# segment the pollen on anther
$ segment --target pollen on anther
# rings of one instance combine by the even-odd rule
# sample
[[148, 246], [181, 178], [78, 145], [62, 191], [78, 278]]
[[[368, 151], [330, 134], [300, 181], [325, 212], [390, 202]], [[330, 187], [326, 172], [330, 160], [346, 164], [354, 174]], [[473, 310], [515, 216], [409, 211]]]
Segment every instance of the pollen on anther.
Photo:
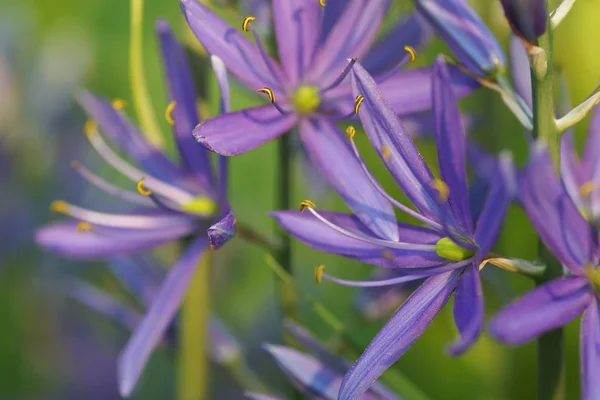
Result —
[[171, 101], [167, 106], [165, 110], [165, 118], [169, 125], [174, 125], [175, 123], [174, 118], [173, 120], [172, 113], [175, 108], [176, 104], [176, 102], [175, 101]]
[[249, 16], [245, 18], [242, 24], [242, 28], [244, 32], [249, 32], [249, 26], [250, 22], [257, 20], [255, 19], [257, 18], [253, 16]]
[[112, 105], [114, 109], [119, 110], [123, 109], [126, 105], [127, 104], [125, 100], [116, 98], [112, 101]]
[[87, 222], [83, 221], [81, 222], [79, 222], [76, 227], [76, 231], [79, 233], [85, 232], [89, 232], [93, 230], [93, 226]]
[[315, 203], [309, 200], [302, 200], [300, 204], [300, 212], [302, 213], [307, 207], [315, 209], [316, 207]]
[[326, 5], [326, 4], [325, 0], [319, 0], [319, 4], [323, 7], [327, 6]]
[[353, 139], [356, 133], [356, 130], [354, 126], [350, 125], [346, 128], [346, 135], [347, 135], [349, 139]]
[[433, 189], [437, 190], [439, 194], [438, 199], [439, 202], [443, 202], [447, 200], [449, 196], [449, 188], [447, 184], [443, 181], [440, 179], [436, 178], [431, 181], [430, 185]]
[[391, 151], [390, 147], [386, 145], [382, 145], [382, 149], [381, 147], [382, 152], [382, 156], [384, 160], [384, 161], [388, 162], [391, 156]]
[[583, 198], [588, 198], [595, 189], [596, 184], [592, 181], [587, 181], [581, 185], [580, 190], [579, 188], [580, 196]]
[[416, 53], [415, 49], [412, 46], [406, 45], [404, 46], [404, 50], [410, 54], [411, 58], [411, 63], [414, 63], [416, 60]]
[[84, 131], [87, 136], [89, 136], [96, 133], [97, 131], [97, 124], [92, 120], [87, 120], [84, 126]]
[[358, 114], [359, 112], [360, 107], [364, 100], [364, 98], [362, 95], [358, 95], [355, 100], [354, 109], [355, 114]]
[[325, 265], [323, 264], [321, 264], [317, 266], [315, 270], [315, 280], [317, 284], [321, 284], [322, 280], [322, 277], [325, 269]]
[[257, 90], [258, 93], [263, 93], [267, 94], [268, 97], [270, 102], [274, 104], [275, 100], [274, 94], [272, 90], [266, 87], [262, 88]]
[[56, 200], [51, 203], [50, 207], [50, 211], [54, 213], [59, 213], [64, 214], [68, 213], [68, 208], [69, 208], [68, 204], [64, 201], [60, 200]]
[[152, 193], [152, 191], [143, 186], [145, 178], [141, 178], [137, 183], [136, 186], [137, 190], [141, 195], [146, 196], [150, 196]]

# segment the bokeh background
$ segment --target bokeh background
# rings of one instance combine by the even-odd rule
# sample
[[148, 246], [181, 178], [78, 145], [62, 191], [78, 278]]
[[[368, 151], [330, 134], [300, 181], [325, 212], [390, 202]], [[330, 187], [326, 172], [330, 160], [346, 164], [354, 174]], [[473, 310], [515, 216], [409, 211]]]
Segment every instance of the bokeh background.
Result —
[[[82, 132], [85, 118], [72, 97], [80, 86], [110, 98], [131, 99], [128, 64], [130, 3], [123, 0], [0, 0], [0, 399], [118, 399], [116, 387], [116, 357], [128, 333], [65, 297], [64, 282], [78, 275], [116, 294], [120, 289], [102, 263], [75, 263], [39, 251], [32, 240], [35, 228], [57, 217], [50, 214], [49, 203], [57, 198], [110, 210], [111, 199], [85, 183], [70, 167], [72, 160], [82, 160], [102, 171], [102, 176], [119, 183], [119, 176], [105, 167], [91, 150]], [[432, 399], [469, 399], [494, 400], [535, 398], [536, 373], [535, 344], [508, 350], [485, 335], [463, 358], [451, 359], [443, 349], [456, 335], [450, 307], [446, 308], [395, 367]], [[253, 371], [277, 392], [282, 386], [283, 377], [260, 347], [261, 342], [281, 342], [280, 314], [272, 271], [267, 267], [264, 250], [238, 238], [217, 253], [212, 270], [212, 309], [237, 337]], [[600, 55], [596, 50], [600, 36], [600, 1], [578, 0], [571, 14], [555, 33], [556, 63], [566, 78], [573, 103], [583, 100], [600, 81]], [[320, 300], [366, 345], [384, 321], [368, 321], [358, 315], [355, 290], [326, 283], [314, 285], [314, 266], [325, 263], [330, 273], [354, 280], [368, 276], [373, 268], [352, 261], [319, 253], [295, 242], [293, 266], [299, 290]], [[275, 225], [266, 213], [273, 208], [276, 172], [275, 147], [272, 143], [231, 160], [231, 200], [238, 219], [271, 236]], [[146, 74], [154, 107], [167, 138], [170, 131], [161, 117], [167, 104], [153, 27], [155, 19], [163, 16], [192, 51], [200, 84], [205, 90], [205, 116], [215, 115], [215, 79], [205, 69], [199, 47], [186, 26], [177, 0], [146, 0], [144, 12], [144, 47]], [[465, 109], [479, 117], [480, 123], [470, 136], [492, 152], [509, 147], [519, 163], [525, 158], [522, 130], [495, 94], [481, 90], [463, 102]], [[172, 351], [156, 351], [133, 398], [172, 399], [176, 361]], [[511, 208], [496, 250], [503, 255], [532, 259], [537, 255], [536, 238], [522, 210]], [[531, 286], [527, 280], [490, 271], [485, 288], [488, 314]], [[311, 175], [297, 155], [294, 204], [309, 197], [323, 208], [345, 209], [342, 202], [321, 186], [308, 186]], [[473, 5], [505, 45], [509, 34], [498, 0], [473, 0]], [[568, 399], [578, 399], [578, 321], [568, 326]], [[214, 366], [212, 398], [241, 398], [243, 391], [222, 367]], [[335, 335], [308, 304], [302, 303], [300, 321], [324, 341]], [[373, 170], [391, 194], [402, 197], [362, 137], [358, 142]], [[233, 108], [264, 101], [233, 84]], [[449, 52], [437, 39], [419, 56], [418, 65], [429, 64], [438, 52]], [[395, 0], [390, 19], [410, 10], [410, 0]], [[177, 250], [168, 246], [156, 253], [167, 266]], [[435, 157], [434, 147], [425, 140], [418, 142], [428, 160]], [[588, 120], [577, 127], [578, 142], [582, 143]]]

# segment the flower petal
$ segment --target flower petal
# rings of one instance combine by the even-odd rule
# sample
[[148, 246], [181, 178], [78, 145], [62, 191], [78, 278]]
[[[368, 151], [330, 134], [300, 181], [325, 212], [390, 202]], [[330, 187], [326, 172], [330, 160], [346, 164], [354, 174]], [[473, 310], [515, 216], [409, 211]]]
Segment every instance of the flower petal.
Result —
[[214, 250], [221, 248], [222, 246], [235, 236], [236, 232], [236, 218], [233, 212], [229, 211], [221, 220], [211, 226], [207, 231], [209, 239], [210, 247]]
[[156, 297], [120, 355], [118, 364], [119, 386], [120, 393], [124, 397], [128, 397], [134, 388], [153, 350], [163, 336], [167, 328], [173, 319], [186, 292], [189, 283], [198, 266], [199, 261], [207, 247], [207, 239], [202, 237], [195, 240], [185, 251], [169, 272], [161, 285]]
[[501, 0], [505, 15], [513, 32], [518, 35], [531, 44], [537, 44], [537, 40], [546, 30], [546, 24], [548, 17], [548, 13], [545, 0]]
[[440, 274], [430, 278], [405, 301], [373, 340], [345, 377], [340, 390], [339, 400], [348, 400], [360, 398], [379, 376], [401, 357], [404, 353], [418, 338], [445, 304], [455, 288], [461, 270]]
[[588, 282], [585, 278], [577, 276], [560, 277], [535, 289], [503, 309], [491, 322], [488, 328], [490, 334], [506, 344], [517, 345], [527, 342], [539, 335], [566, 324], [580, 315], [594, 298]]
[[463, 353], [474, 344], [482, 331], [484, 319], [484, 302], [479, 270], [476, 264], [466, 268], [459, 280], [454, 299], [454, 316], [455, 322], [460, 334], [460, 339], [449, 347], [450, 355], [457, 356]]
[[582, 161], [584, 170], [589, 172], [591, 176], [587, 179], [592, 179], [592, 177], [600, 177], [600, 106], [596, 106], [591, 114], [592, 114], [585, 146], [583, 152]]
[[510, 45], [510, 54], [511, 62], [510, 64], [513, 81], [516, 93], [523, 99], [530, 109], [532, 109], [532, 97], [531, 74], [531, 69], [527, 52], [521, 40], [511, 34]]
[[580, 354], [582, 367], [581, 373], [583, 400], [592, 400], [600, 398], [600, 381], [597, 376], [600, 376], [600, 312], [597, 299], [589, 303], [590, 304], [584, 313], [581, 323], [581, 329]]
[[[297, 211], [278, 211], [270, 214], [280, 223], [283, 228], [305, 244], [322, 251], [360, 260], [366, 263], [388, 268], [434, 267], [445, 262], [433, 252], [387, 249], [348, 237], [325, 225], [314, 216], [307, 212], [301, 213]], [[324, 211], [320, 211], [321, 215], [333, 223], [347, 230], [367, 236], [372, 236], [372, 232], [354, 215]], [[409, 238], [411, 243], [430, 244], [436, 243], [441, 237], [437, 232], [427, 228], [417, 227], [407, 224], [398, 224], [398, 231], [401, 237]]]
[[193, 136], [198, 142], [212, 151], [225, 156], [232, 156], [245, 153], [285, 133], [297, 123], [297, 116], [293, 113], [282, 115], [273, 105], [269, 104], [225, 114], [203, 121], [193, 130]]
[[186, 236], [197, 228], [192, 224], [185, 224], [168, 228], [163, 228], [152, 230], [143, 229], [135, 230], [129, 229], [109, 228], [100, 226], [94, 227], [92, 232], [77, 232], [78, 221], [64, 221], [44, 226], [37, 230], [35, 238], [37, 244], [45, 250], [53, 252], [65, 257], [77, 259], [103, 259], [120, 255], [135, 253], [155, 247], [159, 245]]
[[379, 237], [396, 241], [399, 239], [396, 218], [392, 206], [377, 190], [371, 183], [361, 167], [344, 135], [331, 121], [323, 120], [305, 120], [301, 122], [301, 139], [312, 161], [318, 166], [329, 183], [344, 200], [348, 206], [369, 229]]
[[[589, 211], [589, 199], [587, 205], [585, 204], [580, 191], [582, 185], [590, 179], [585, 176], [578, 158], [574, 142], [574, 133], [571, 129], [562, 134], [560, 148], [560, 173], [562, 182], [567, 193], [577, 209], [584, 213], [587, 208]], [[595, 189], [589, 194], [593, 196]]]
[[264, 61], [257, 47], [239, 32], [213, 13], [205, 6], [195, 0], [181, 0], [182, 9], [190, 27], [198, 39], [210, 54], [214, 54], [222, 59], [230, 72], [250, 89], [255, 90], [266, 86], [273, 90], [276, 95], [283, 95], [280, 81], [283, 75], [281, 71], [272, 59], [268, 59], [277, 76], [272, 75], [269, 68]]
[[160, 40], [164, 70], [167, 80], [171, 100], [175, 104], [172, 114], [174, 124], [173, 129], [178, 149], [183, 162], [199, 181], [204, 188], [211, 188], [213, 181], [212, 169], [208, 155], [204, 148], [196, 144], [191, 134], [192, 130], [199, 123], [199, 117], [196, 108], [196, 100], [197, 96], [188, 61], [182, 48], [175, 38], [168, 24], [163, 20], [158, 20], [156, 28]]

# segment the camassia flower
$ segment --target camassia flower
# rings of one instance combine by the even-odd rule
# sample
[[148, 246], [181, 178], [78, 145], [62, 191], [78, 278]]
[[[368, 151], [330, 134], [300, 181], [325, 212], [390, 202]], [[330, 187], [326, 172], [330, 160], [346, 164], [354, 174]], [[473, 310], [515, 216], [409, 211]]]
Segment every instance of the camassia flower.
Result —
[[[36, 233], [36, 241], [42, 248], [66, 257], [78, 259], [105, 259], [150, 249], [172, 240], [183, 239], [189, 243], [164, 279], [143, 321], [132, 338], [131, 360], [122, 361], [121, 373], [135, 381], [152, 349], [161, 338], [175, 315], [199, 261], [209, 246], [219, 248], [235, 234], [235, 218], [229, 207], [225, 194], [227, 179], [224, 173], [215, 178], [212, 170], [208, 152], [195, 144], [189, 132], [198, 122], [196, 107], [196, 94], [185, 55], [166, 23], [160, 21], [157, 26], [170, 95], [170, 102], [166, 112], [167, 119], [172, 125], [181, 160], [176, 164], [146, 140], [121, 110], [123, 101], [108, 102], [84, 91], [79, 97], [80, 102], [91, 118], [85, 126], [86, 133], [93, 147], [109, 165], [133, 181], [132, 186], [137, 186], [138, 193], [118, 188], [77, 162], [74, 166], [81, 176], [99, 188], [133, 205], [133, 211], [119, 214], [94, 211], [70, 204], [64, 201], [55, 201], [51, 207], [53, 211], [68, 215], [73, 219], [42, 226]], [[118, 156], [102, 138], [101, 131], [143, 168], [138, 169]], [[218, 71], [219, 63], [215, 62], [218, 77], [224, 78], [225, 74]], [[227, 83], [221, 78], [221, 88]]]
[[[597, 174], [599, 162], [600, 112], [596, 110], [587, 146], [581, 163], [575, 157], [569, 142], [562, 144], [562, 183], [557, 175], [545, 144], [540, 142], [534, 147], [529, 164], [524, 171], [520, 180], [521, 200], [524, 208], [544, 243], [565, 268], [568, 274], [533, 290], [505, 308], [492, 321], [489, 327], [490, 333], [503, 342], [514, 345], [522, 344], [548, 331], [566, 324], [583, 314], [580, 331], [580, 343], [582, 398], [588, 400], [600, 398], [600, 382], [598, 378], [600, 371], [600, 248], [598, 238], [597, 192], [599, 180]], [[573, 190], [578, 183], [580, 190]]]
[[[371, 178], [372, 186], [363, 188], [383, 194], [386, 199], [404, 212], [423, 222], [426, 227], [396, 222], [395, 216], [380, 209], [372, 212], [387, 223], [389, 235], [384, 237], [372, 229], [373, 223], [368, 224], [350, 214], [318, 211], [311, 202], [305, 201], [302, 206], [310, 212], [277, 211], [274, 216], [284, 228], [308, 245], [324, 251], [358, 259], [381, 267], [399, 269], [405, 275], [378, 281], [347, 281], [324, 274], [322, 267], [317, 270], [317, 280], [327, 279], [343, 284], [361, 287], [391, 285], [429, 277], [400, 307], [347, 374], [341, 387], [340, 399], [358, 398], [392, 364], [413, 344], [455, 291], [455, 319], [461, 338], [450, 347], [450, 353], [457, 355], [465, 351], [477, 338], [481, 332], [484, 315], [479, 266], [488, 256], [514, 192], [514, 173], [511, 159], [500, 155], [493, 184], [477, 221], [471, 216], [465, 166], [466, 133], [463, 127], [445, 63], [439, 58], [434, 64], [432, 90], [435, 131], [441, 179], [435, 178], [375, 81], [359, 64], [354, 65], [352, 74], [354, 93], [365, 98], [359, 110], [359, 116], [370, 140], [385, 165], [417, 210], [413, 210], [390, 197], [364, 167], [364, 172]], [[354, 131], [351, 127], [348, 132], [356, 157], [361, 158], [352, 139]]]

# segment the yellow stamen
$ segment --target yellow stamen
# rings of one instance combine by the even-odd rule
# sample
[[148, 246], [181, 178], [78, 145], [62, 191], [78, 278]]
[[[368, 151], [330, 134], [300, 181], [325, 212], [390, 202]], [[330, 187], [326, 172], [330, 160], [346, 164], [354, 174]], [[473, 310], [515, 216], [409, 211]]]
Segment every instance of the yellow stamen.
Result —
[[580, 196], [583, 198], [588, 198], [591, 194], [596, 188], [595, 182], [591, 181], [587, 181], [581, 185], [580, 190], [579, 188]]
[[302, 200], [300, 204], [300, 212], [302, 213], [305, 209], [307, 207], [315, 209], [316, 207], [315, 203], [309, 200]]
[[141, 195], [146, 196], [150, 196], [152, 193], [152, 191], [144, 187], [143, 185], [145, 178], [141, 178], [137, 183], [136, 186], [137, 190]]
[[326, 5], [326, 4], [325, 0], [319, 0], [319, 4], [323, 7], [327, 6]]
[[245, 18], [242, 24], [242, 28], [244, 32], [249, 32], [249, 23], [256, 20], [256, 17], [252, 16], [249, 16]]
[[118, 99], [116, 99], [113, 100], [112, 105], [116, 110], [120, 110], [124, 108], [126, 105], [127, 104], [125, 100], [116, 98]]
[[274, 104], [275, 100], [274, 94], [272, 90], [266, 87], [263, 88], [259, 89], [258, 88], [257, 92], [262, 93], [264, 93], [268, 95], [269, 99], [270, 102]]
[[87, 222], [81, 221], [83, 222], [79, 222], [76, 227], [76, 231], [79, 233], [85, 232], [89, 232], [93, 230], [93, 226]]
[[56, 213], [67, 214], [68, 212], [69, 206], [67, 202], [60, 200], [56, 200], [51, 203], [50, 208], [51, 212]]
[[356, 128], [355, 130], [354, 126], [351, 125], [347, 127], [345, 132], [349, 139], [353, 139], [356, 133]]
[[383, 145], [382, 148], [382, 154], [384, 161], [388, 162], [391, 156], [391, 150], [388, 145]]
[[317, 266], [315, 270], [315, 279], [317, 284], [321, 284], [322, 280], [322, 276], [324, 272], [325, 268], [325, 266], [326, 265], [322, 264], [318, 266]]
[[404, 46], [404, 50], [410, 54], [411, 58], [411, 63], [414, 63], [416, 60], [416, 53], [415, 49], [412, 46], [406, 45]]
[[174, 125], [175, 123], [174, 118], [173, 120], [172, 113], [175, 108], [176, 104], [176, 102], [175, 101], [171, 101], [168, 105], [165, 110], [165, 118], [169, 124], [170, 125]]
[[364, 98], [362, 95], [358, 95], [355, 100], [354, 109], [355, 114], [357, 114], [359, 113], [359, 109], [361, 105], [364, 100]]
[[84, 126], [84, 131], [87, 136], [90, 136], [96, 133], [97, 133], [97, 124], [92, 120], [87, 120]]
[[449, 196], [449, 188], [447, 184], [439, 178], [436, 178], [431, 181], [430, 186], [434, 189], [438, 191], [439, 195], [438, 200], [440, 202], [446, 202]]

